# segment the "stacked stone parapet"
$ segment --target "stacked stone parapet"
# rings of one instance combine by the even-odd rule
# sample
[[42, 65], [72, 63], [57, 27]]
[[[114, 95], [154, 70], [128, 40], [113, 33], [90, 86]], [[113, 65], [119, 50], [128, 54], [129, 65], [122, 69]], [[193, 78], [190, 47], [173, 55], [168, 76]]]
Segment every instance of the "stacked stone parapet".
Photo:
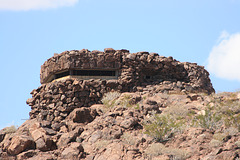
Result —
[[202, 92], [210, 94], [214, 91], [209, 77], [209, 73], [203, 67], [193, 63], [186, 62], [182, 63], [170, 57], [159, 56], [158, 54], [154, 53], [143, 52], [131, 53], [127, 50], [123, 50], [105, 49], [104, 52], [98, 51], [89, 51], [84, 49], [79, 51], [78, 50], [66, 51], [60, 54], [56, 54], [42, 65], [40, 76], [42, 85], [38, 89], [31, 91], [32, 97], [26, 102], [31, 106], [30, 119], [36, 118], [41, 121], [45, 120], [48, 121], [61, 122], [73, 109], [83, 107], [88, 107], [94, 104], [100, 104], [104, 93], [112, 91], [127, 92], [139, 92], [140, 94], [166, 92], [166, 93], [175, 92]]
[[110, 71], [114, 72], [112, 79], [117, 79], [119, 84], [121, 84], [123, 91], [131, 91], [138, 86], [142, 86], [156, 82], [170, 81], [173, 82], [184, 82], [189, 84], [188, 90], [192, 91], [212, 93], [214, 90], [210, 81], [209, 77], [209, 73], [201, 66], [199, 66], [195, 63], [190, 63], [186, 62], [182, 63], [170, 57], [159, 56], [158, 54], [154, 53], [143, 52], [131, 53], [127, 50], [116, 50], [108, 48], [103, 51], [105, 52], [97, 51], [90, 51], [85, 49], [81, 50], [66, 51], [60, 54], [56, 54], [42, 65], [40, 75], [40, 80], [42, 84], [51, 82], [58, 79], [60, 77], [65, 77], [69, 78], [74, 77], [76, 78], [79, 77], [83, 79], [84, 76], [77, 76], [74, 72], [82, 74], [92, 71], [91, 72], [95, 71], [96, 75], [85, 76], [85, 80], [88, 79], [105, 79], [109, 80], [112, 76], [96, 76], [98, 72]]

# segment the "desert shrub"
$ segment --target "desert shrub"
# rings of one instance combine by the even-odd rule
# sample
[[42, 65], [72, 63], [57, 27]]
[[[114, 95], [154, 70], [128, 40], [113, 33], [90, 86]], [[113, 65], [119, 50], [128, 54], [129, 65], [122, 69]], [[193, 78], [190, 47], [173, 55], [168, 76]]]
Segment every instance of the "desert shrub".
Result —
[[232, 101], [230, 102], [224, 102], [220, 103], [218, 107], [219, 111], [220, 112], [224, 114], [235, 114], [240, 113], [240, 106], [239, 102]]
[[6, 127], [2, 130], [4, 130], [4, 133], [9, 134], [15, 133], [17, 129], [17, 127], [13, 125], [12, 126]]
[[165, 148], [165, 154], [166, 154], [171, 158], [169, 159], [176, 160], [185, 160], [190, 157], [189, 151], [188, 153], [187, 151], [180, 149], [176, 148], [172, 148], [168, 147], [170, 148]]
[[175, 106], [170, 106], [165, 109], [164, 112], [164, 113], [169, 114], [178, 118], [185, 118], [188, 114], [189, 116], [190, 111], [185, 107], [184, 106], [174, 105]]
[[101, 101], [106, 107], [111, 108], [115, 105], [115, 103], [116, 99], [120, 97], [121, 93], [120, 93], [116, 91], [112, 92], [105, 93]]
[[151, 159], [154, 157], [156, 157], [160, 155], [167, 155], [173, 160], [184, 160], [188, 158], [189, 158], [189, 153], [187, 151], [180, 149], [176, 148], [166, 147], [161, 143], [154, 143], [150, 145], [145, 151], [145, 157], [147, 157]]
[[141, 101], [139, 102], [138, 102], [134, 108], [134, 109], [139, 110], [140, 110], [140, 106], [142, 103], [142, 101]]
[[134, 107], [136, 109], [140, 109], [140, 105], [142, 105], [143, 101], [142, 97], [139, 95], [138, 95], [131, 93], [124, 93], [116, 100], [115, 104], [118, 105], [120, 105], [125, 108], [132, 108]]
[[238, 129], [239, 132], [240, 130], [240, 103], [238, 99], [237, 98], [237, 94], [235, 93], [225, 92], [217, 94], [213, 97], [213, 101], [215, 114], [219, 116], [217, 117], [221, 117], [223, 123], [225, 128], [229, 128], [233, 127]]
[[157, 141], [162, 142], [167, 140], [172, 137], [174, 133], [178, 132], [179, 128], [184, 124], [183, 120], [177, 120], [169, 115], [162, 115], [156, 114], [152, 116], [148, 122], [143, 124], [145, 129], [145, 133], [151, 136]]
[[139, 108], [140, 101], [137, 105], [133, 104], [132, 100], [132, 96], [127, 94], [125, 94], [121, 96], [121, 93], [114, 91], [116, 92], [109, 92], [104, 95], [101, 101], [102, 101], [102, 102], [107, 108], [111, 108], [115, 106], [120, 105], [125, 108], [131, 108], [135, 106], [136, 109], [140, 109]]
[[210, 129], [214, 130], [220, 127], [223, 123], [222, 119], [222, 115], [220, 114], [218, 114], [209, 108], [206, 111], [205, 109], [205, 114], [201, 114], [194, 117], [192, 122], [194, 126], [199, 126], [206, 129]]
[[131, 98], [133, 98], [129, 95], [123, 95], [125, 96], [118, 98], [120, 99], [117, 99], [115, 103], [116, 105], [120, 105], [125, 108], [130, 108], [134, 106], [131, 104]]
[[230, 98], [226, 98], [228, 99], [224, 99], [219, 101], [215, 101], [215, 107], [218, 113], [220, 113], [226, 115], [232, 115], [240, 113], [240, 105], [239, 100], [234, 99]]
[[165, 147], [162, 143], [154, 143], [150, 145], [145, 151], [145, 156], [151, 158], [161, 155], [164, 153]]
[[155, 121], [155, 117], [157, 113], [157, 111], [153, 110], [152, 111], [148, 111], [148, 113], [146, 117], [145, 116], [145, 120], [144, 118], [142, 123], [144, 124], [142, 125], [146, 125], [150, 124]]
[[224, 114], [224, 123], [226, 127], [234, 127], [238, 129], [239, 132], [240, 130], [240, 113], [236, 114], [232, 113], [234, 112], [229, 111], [228, 114]]

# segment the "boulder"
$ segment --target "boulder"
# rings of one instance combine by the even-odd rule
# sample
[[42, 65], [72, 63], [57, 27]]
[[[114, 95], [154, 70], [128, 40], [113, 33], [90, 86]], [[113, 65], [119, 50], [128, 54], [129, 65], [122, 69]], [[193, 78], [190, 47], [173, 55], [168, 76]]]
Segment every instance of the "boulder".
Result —
[[132, 127], [137, 124], [137, 119], [133, 117], [129, 118], [127, 118], [121, 122], [120, 126], [126, 129], [128, 129]]
[[111, 144], [110, 144], [106, 147], [107, 149], [103, 151], [103, 153], [97, 155], [94, 159], [95, 160], [113, 160], [122, 159], [124, 147], [123, 145], [116, 142]]
[[39, 152], [38, 154], [30, 158], [27, 159], [30, 160], [53, 160], [54, 158], [54, 160], [58, 158], [52, 153], [50, 152]]
[[91, 110], [91, 108], [81, 107], [83, 108], [77, 108], [72, 111], [67, 118], [68, 120], [72, 120], [73, 122], [80, 123], [88, 123], [92, 121], [96, 116], [97, 114], [96, 110]]
[[31, 149], [35, 148], [35, 144], [33, 140], [30, 136], [20, 135], [18, 136], [14, 136], [11, 141], [10, 145], [7, 150], [9, 154], [14, 155], [16, 155], [22, 152], [27, 149]]
[[65, 148], [61, 154], [61, 159], [65, 159], [78, 160], [81, 158], [81, 154], [80, 153], [84, 151], [84, 150], [81, 144], [77, 142], [75, 142], [71, 143], [68, 147]]
[[32, 157], [36, 155], [37, 153], [37, 151], [33, 150], [30, 150], [23, 152], [17, 155], [17, 159], [22, 160], [23, 159], [27, 159]]
[[63, 133], [59, 139], [57, 143], [57, 147], [60, 148], [64, 147], [69, 143], [72, 141], [75, 141], [77, 136], [79, 136], [83, 131], [83, 129], [79, 127], [76, 128], [76, 129], [67, 133]]

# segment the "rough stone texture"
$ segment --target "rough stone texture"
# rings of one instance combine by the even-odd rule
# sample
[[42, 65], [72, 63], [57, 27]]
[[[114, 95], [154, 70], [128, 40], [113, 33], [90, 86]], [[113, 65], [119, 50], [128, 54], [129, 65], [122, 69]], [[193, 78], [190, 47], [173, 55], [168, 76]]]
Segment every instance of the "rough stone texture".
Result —
[[1, 130], [0, 133], [0, 142], [2, 142], [3, 141], [6, 134], [5, 132]]
[[34, 142], [32, 138], [24, 135], [20, 135], [22, 136], [16, 136], [12, 138], [14, 139], [12, 139], [10, 144], [7, 150], [9, 154], [10, 153], [12, 155], [16, 155], [20, 153], [28, 148], [34, 148]]
[[67, 119], [71, 119], [73, 122], [80, 123], [88, 123], [92, 121], [96, 117], [97, 113], [95, 110], [92, 110], [88, 108], [84, 107], [80, 108], [77, 108], [72, 111], [67, 118]]
[[[126, 96], [133, 106], [124, 107], [120, 105], [116, 105], [106, 111], [106, 106], [98, 104], [87, 107], [78, 108], [72, 111], [66, 118], [59, 122], [55, 121], [38, 120], [34, 118], [27, 121], [13, 134], [6, 134], [3, 141], [0, 144], [0, 159], [26, 159], [30, 160], [69, 159], [80, 159], [93, 160], [110, 159], [130, 160], [134, 159], [139, 160], [164, 159], [162, 160], [179, 159], [185, 159], [189, 160], [196, 159], [202, 159], [206, 160], [215, 159], [225, 159], [234, 160], [238, 158], [240, 154], [240, 132], [232, 130], [231, 136], [227, 135], [223, 139], [219, 145], [212, 146], [211, 142], [214, 138], [215, 134], [212, 130], [203, 128], [187, 127], [183, 131], [176, 134], [167, 141], [162, 143], [157, 142], [151, 137], [145, 134], [143, 122], [146, 121], [153, 112], [164, 114], [171, 111], [173, 113], [182, 114], [186, 111], [190, 111], [194, 114], [197, 114], [211, 104], [214, 99], [207, 95], [202, 93], [176, 94], [156, 93], [152, 94], [148, 92], [144, 93], [139, 93], [122, 93], [116, 101], [121, 101]], [[240, 99], [230, 95], [216, 98], [222, 103], [227, 100], [234, 101], [239, 103]], [[160, 153], [153, 152], [147, 152], [148, 146], [160, 144], [166, 148], [162, 152], [160, 147], [154, 149]], [[81, 118], [86, 116], [86, 121], [83, 122]], [[28, 144], [29, 139], [32, 145]], [[155, 86], [149, 86], [149, 89], [153, 87]], [[185, 153], [188, 153], [187, 159]], [[179, 109], [175, 106], [182, 107]], [[98, 115], [95, 114], [97, 111]], [[188, 119], [187, 115], [185, 118]]]
[[[31, 106], [30, 119], [36, 118], [40, 121], [50, 122], [54, 130], [59, 130], [61, 126], [60, 122], [68, 116], [75, 108], [88, 107], [94, 104], [101, 104], [101, 100], [104, 94], [113, 90], [121, 92], [127, 92], [160, 93], [199, 92], [212, 93], [214, 90], [210, 81], [208, 72], [203, 67], [196, 64], [187, 62], [183, 63], [177, 61], [171, 57], [167, 58], [156, 54], [146, 52], [130, 53], [126, 50], [115, 50], [108, 48], [104, 52], [83, 50], [79, 51], [75, 50], [71, 51], [67, 51], [60, 54], [56, 54], [42, 65], [41, 70], [41, 83], [43, 83], [38, 89], [34, 89], [31, 93], [33, 97], [26, 101]], [[70, 78], [72, 79], [65, 79], [48, 83], [44, 83], [49, 76], [53, 75], [61, 71], [73, 69], [101, 69], [118, 69], [119, 75], [117, 80], [113, 80], [93, 79], [85, 80]], [[75, 117], [75, 121], [91, 121], [91, 115], [81, 119], [81, 116]], [[82, 111], [77, 111], [82, 113], [86, 116], [87, 108]], [[150, 79], [146, 79], [146, 75], [150, 77]], [[133, 100], [137, 101], [137, 97]], [[156, 109], [159, 106], [155, 105]]]
[[27, 150], [29, 151], [23, 152], [17, 155], [17, 159], [27, 159], [32, 157], [38, 153], [34, 150]]
[[[210, 81], [209, 77], [209, 73], [201, 66], [199, 66], [195, 63], [187, 63], [189, 62], [182, 63], [176, 60], [171, 57], [164, 57], [154, 53], [143, 52], [131, 53], [127, 50], [116, 50], [108, 48], [103, 51], [105, 52], [97, 51], [91, 51], [84, 49], [79, 51], [79, 50], [66, 51], [60, 54], [56, 54], [52, 57], [47, 60], [41, 67], [40, 78], [41, 83], [46, 83], [50, 76], [63, 71], [75, 69], [111, 69], [118, 70], [119, 74], [117, 81], [107, 81], [107, 86], [114, 88], [120, 85], [122, 91], [135, 91], [137, 86], [144, 86], [148, 84], [153, 82], [157, 82], [170, 81], [171, 83], [175, 82], [181, 90], [184, 89], [188, 91], [196, 91], [212, 93], [214, 90]], [[29, 99], [29, 103], [31, 102]]]
[[61, 154], [61, 158], [64, 159], [66, 159], [77, 160], [81, 158], [81, 156], [80, 152], [81, 154], [84, 150], [81, 144], [76, 142], [74, 142], [70, 144], [69, 147], [65, 148]]
[[83, 131], [82, 128], [76, 128], [76, 129], [67, 133], [63, 133], [59, 139], [57, 143], [58, 148], [64, 147], [65, 146], [70, 142], [75, 141], [77, 136], [79, 136], [82, 132]]
[[[167, 58], [154, 53], [140, 52], [131, 54], [126, 50], [115, 50], [107, 47], [103, 52], [99, 51], [77, 50], [64, 52], [60, 54], [56, 54], [42, 65], [41, 72], [41, 86], [31, 92], [32, 98], [28, 99], [27, 104], [31, 105], [30, 119], [20, 126], [15, 133], [6, 133], [0, 130], [0, 159], [26, 159], [30, 160], [69, 159], [75, 159], [98, 160], [104, 159], [113, 160], [118, 159], [122, 160], [167, 159], [178, 159], [171, 153], [166, 151], [161, 155], [146, 155], [146, 149], [153, 144], [159, 144], [154, 139], [144, 133], [144, 122], [148, 120], [154, 113], [163, 113], [167, 112], [169, 108], [174, 107], [173, 112], [183, 112], [175, 107], [180, 106], [194, 114], [198, 114], [212, 102], [208, 95], [198, 92], [210, 93], [214, 92], [207, 71], [202, 67], [194, 63], [182, 63], [175, 60], [171, 57]], [[183, 149], [190, 153], [189, 159], [236, 159], [240, 155], [239, 151], [240, 145], [236, 142], [240, 141], [238, 132], [227, 138], [221, 145], [214, 148], [208, 147], [214, 135], [212, 131], [201, 128], [192, 128], [190, 127], [173, 137], [168, 141], [164, 143], [166, 148]], [[105, 80], [101, 79], [94, 79], [84, 80], [73, 78], [44, 83], [50, 76], [62, 71], [72, 69], [117, 69], [119, 73], [118, 79]], [[111, 91], [117, 91], [121, 93], [120, 97], [111, 101], [120, 102], [127, 99], [128, 105], [117, 103], [109, 108], [100, 102], [104, 94]], [[233, 100], [239, 101], [240, 97]], [[150, 75], [150, 79], [145, 77]], [[187, 114], [186, 119], [189, 118]]]

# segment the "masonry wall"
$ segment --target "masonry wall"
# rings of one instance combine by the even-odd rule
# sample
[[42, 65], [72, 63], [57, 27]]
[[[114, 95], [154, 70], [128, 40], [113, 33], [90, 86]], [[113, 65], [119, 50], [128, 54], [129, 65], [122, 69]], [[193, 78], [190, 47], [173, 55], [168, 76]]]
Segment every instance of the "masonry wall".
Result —
[[118, 70], [121, 66], [121, 58], [122, 54], [129, 52], [125, 50], [123, 50], [116, 52], [114, 51], [116, 50], [111, 50], [109, 49], [104, 52], [98, 51], [94, 51], [90, 52], [89, 50], [83, 49], [84, 50], [80, 50], [66, 51], [60, 54], [56, 54], [52, 57], [47, 60], [41, 67], [40, 76], [40, 81], [42, 84], [48, 82], [49, 78], [53, 75], [59, 72], [72, 69], [111, 69]]
[[103, 80], [80, 80], [66, 79], [62, 81], [58, 81], [46, 84], [41, 85], [38, 89], [36, 89], [31, 92], [32, 98], [28, 99], [27, 102], [31, 107], [30, 117], [31, 119], [36, 118], [41, 121], [45, 120], [50, 121], [54, 121], [59, 122], [65, 118], [73, 109], [77, 108], [90, 106], [97, 103], [101, 103], [100, 101], [103, 94], [109, 91], [113, 88], [117, 89], [119, 84], [115, 83], [114, 84], [109, 81]]
[[53, 77], [57, 73], [68, 70], [79, 69], [88, 69], [95, 70], [99, 69], [118, 70], [118, 81], [121, 85], [124, 91], [129, 91], [129, 89], [138, 86], [142, 86], [153, 83], [157, 82], [168, 81], [175, 82], [179, 81], [182, 82], [189, 83], [192, 88], [191, 90], [212, 93], [210, 92], [214, 92], [212, 85], [209, 78], [209, 73], [201, 66], [199, 66], [195, 63], [187, 63], [189, 62], [182, 63], [170, 57], [159, 56], [159, 55], [155, 53], [141, 52], [131, 54], [128, 50], [116, 50], [109, 48], [104, 50], [104, 52], [98, 51], [90, 51], [85, 49], [81, 50], [66, 51], [60, 54], [56, 54], [50, 58], [42, 65], [40, 73], [40, 80], [42, 84], [49, 82], [49, 78]]
[[[201, 66], [199, 66], [195, 63], [182, 62], [177, 61], [171, 57], [163, 57], [155, 53], [141, 52], [131, 54], [126, 50], [121, 50], [105, 49], [105, 52], [95, 51], [91, 52], [87, 50], [75, 51], [67, 51], [57, 55], [47, 60], [41, 67], [41, 83], [43, 83], [39, 88], [32, 91], [32, 98], [28, 99], [27, 102], [31, 107], [30, 118], [36, 118], [41, 121], [54, 121], [51, 123], [59, 123], [75, 108], [84, 107], [88, 107], [94, 104], [101, 103], [101, 99], [106, 92], [114, 91], [125, 92], [155, 93], [164, 92], [202, 92], [210, 94], [210, 93], [215, 92], [209, 78], [209, 73]], [[47, 79], [59, 71], [71, 69], [101, 69], [99, 68], [118, 69], [119, 74], [118, 79], [107, 80], [95, 79], [84, 80], [71, 78], [65, 78], [46, 83]]]

